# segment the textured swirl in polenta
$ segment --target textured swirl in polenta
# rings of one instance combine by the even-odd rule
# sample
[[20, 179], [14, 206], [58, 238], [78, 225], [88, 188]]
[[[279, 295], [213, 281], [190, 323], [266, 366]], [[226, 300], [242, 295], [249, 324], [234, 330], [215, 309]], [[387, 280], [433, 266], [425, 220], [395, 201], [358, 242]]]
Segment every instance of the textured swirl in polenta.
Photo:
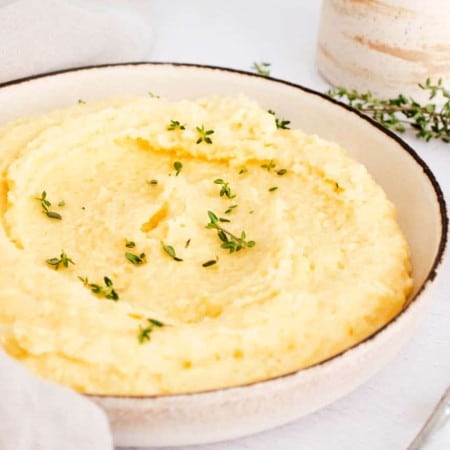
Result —
[[0, 268], [0, 335], [2, 348], [37, 374], [83, 392], [107, 394], [159, 394], [188, 392], [243, 384], [291, 372], [331, 357], [375, 332], [400, 311], [411, 288], [409, 251], [396, 220], [394, 207], [363, 166], [353, 160], [337, 145], [296, 130], [277, 128], [274, 116], [245, 98], [214, 98], [175, 102], [154, 98], [115, 100], [98, 104], [81, 104], [45, 115], [16, 121], [0, 128], [0, 248], [3, 262]]

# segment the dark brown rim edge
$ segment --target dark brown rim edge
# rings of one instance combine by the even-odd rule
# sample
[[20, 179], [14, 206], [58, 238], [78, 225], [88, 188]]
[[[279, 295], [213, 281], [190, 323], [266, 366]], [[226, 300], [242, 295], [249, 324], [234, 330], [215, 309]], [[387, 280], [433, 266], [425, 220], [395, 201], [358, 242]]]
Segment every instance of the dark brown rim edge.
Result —
[[95, 394], [83, 394], [88, 397], [123, 399], [158, 399], [217, 393], [226, 390], [238, 389], [262, 384], [292, 376], [305, 371], [324, 364], [340, 356], [373, 339], [386, 328], [398, 320], [409, 308], [423, 291], [436, 277], [438, 268], [441, 264], [446, 249], [449, 221], [446, 204], [442, 190], [435, 176], [428, 166], [410, 145], [405, 142], [397, 135], [361, 112], [322, 93], [295, 83], [275, 78], [262, 76], [251, 72], [224, 67], [201, 64], [157, 61], [157, 62], [142, 61], [138, 62], [129, 62], [84, 66], [43, 73], [6, 82], [0, 84], [0, 89], [10, 86], [28, 82], [37, 79], [68, 73], [93, 69], [104, 69], [113, 67], [146, 65], [151, 66], [168, 66], [194, 68], [213, 70], [254, 77], [289, 86], [320, 97], [325, 100], [356, 115], [367, 122], [392, 139], [415, 160], [427, 177], [433, 187], [439, 207], [441, 223], [441, 236], [438, 250], [428, 274], [418, 291], [398, 314], [375, 332], [356, 344], [331, 357], [305, 368], [266, 379], [238, 385], [201, 391], [171, 394], [141, 395], [117, 395]]

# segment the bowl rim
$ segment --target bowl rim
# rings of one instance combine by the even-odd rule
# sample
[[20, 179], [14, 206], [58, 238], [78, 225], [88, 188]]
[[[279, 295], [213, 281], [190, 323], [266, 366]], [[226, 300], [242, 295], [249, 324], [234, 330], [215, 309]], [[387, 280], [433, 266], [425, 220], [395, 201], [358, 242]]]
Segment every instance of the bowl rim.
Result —
[[412, 147], [396, 134], [360, 111], [323, 93], [296, 83], [273, 77], [233, 68], [212, 65], [193, 63], [156, 61], [133, 61], [129, 62], [100, 64], [83, 66], [41, 73], [0, 83], [0, 89], [22, 84], [45, 78], [51, 78], [59, 75], [96, 69], [113, 69], [117, 67], [150, 66], [162, 66], [178, 68], [187, 68], [221, 72], [267, 80], [269, 82], [283, 85], [297, 89], [320, 98], [331, 103], [336, 106], [354, 114], [371, 125], [397, 143], [399, 148], [408, 154], [422, 170], [432, 186], [439, 209], [440, 220], [441, 224], [439, 246], [428, 274], [416, 293], [407, 303], [397, 315], [369, 336], [335, 355], [310, 366], [283, 374], [261, 380], [230, 386], [192, 392], [185, 392], [169, 394], [137, 395], [83, 393], [83, 396], [100, 399], [127, 399], [131, 400], [177, 398], [206, 395], [260, 385], [276, 381], [284, 378], [293, 377], [298, 374], [330, 362], [372, 340], [402, 317], [423, 292], [433, 282], [444, 259], [448, 238], [449, 220], [447, 208], [443, 192], [434, 174], [425, 162]]

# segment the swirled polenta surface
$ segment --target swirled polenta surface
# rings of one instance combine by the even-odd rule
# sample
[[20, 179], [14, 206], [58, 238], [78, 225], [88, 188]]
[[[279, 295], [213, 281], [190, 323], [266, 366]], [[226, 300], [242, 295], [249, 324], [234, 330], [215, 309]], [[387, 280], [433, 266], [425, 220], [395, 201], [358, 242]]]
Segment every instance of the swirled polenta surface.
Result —
[[292, 372], [336, 355], [374, 333], [401, 310], [412, 287], [408, 247], [397, 222], [394, 207], [363, 166], [350, 158], [338, 145], [293, 129], [277, 128], [274, 116], [246, 98], [213, 98], [175, 102], [149, 97], [84, 104], [7, 124], [0, 129], [0, 248], [2, 256], [0, 271], [0, 335], [2, 348], [36, 374], [88, 394], [160, 394], [190, 392], [248, 383]]

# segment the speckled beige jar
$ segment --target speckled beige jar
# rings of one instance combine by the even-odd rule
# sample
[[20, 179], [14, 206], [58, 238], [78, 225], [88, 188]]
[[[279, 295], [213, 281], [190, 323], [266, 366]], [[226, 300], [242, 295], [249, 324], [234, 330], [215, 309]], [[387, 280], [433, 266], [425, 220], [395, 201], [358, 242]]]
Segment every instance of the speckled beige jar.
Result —
[[323, 0], [318, 42], [317, 63], [320, 72], [332, 85], [349, 87], [364, 90], [368, 89], [380, 96], [396, 95], [400, 92], [422, 98], [423, 94], [416, 85], [429, 77], [433, 80], [443, 78], [445, 84], [450, 88], [450, 0]]

